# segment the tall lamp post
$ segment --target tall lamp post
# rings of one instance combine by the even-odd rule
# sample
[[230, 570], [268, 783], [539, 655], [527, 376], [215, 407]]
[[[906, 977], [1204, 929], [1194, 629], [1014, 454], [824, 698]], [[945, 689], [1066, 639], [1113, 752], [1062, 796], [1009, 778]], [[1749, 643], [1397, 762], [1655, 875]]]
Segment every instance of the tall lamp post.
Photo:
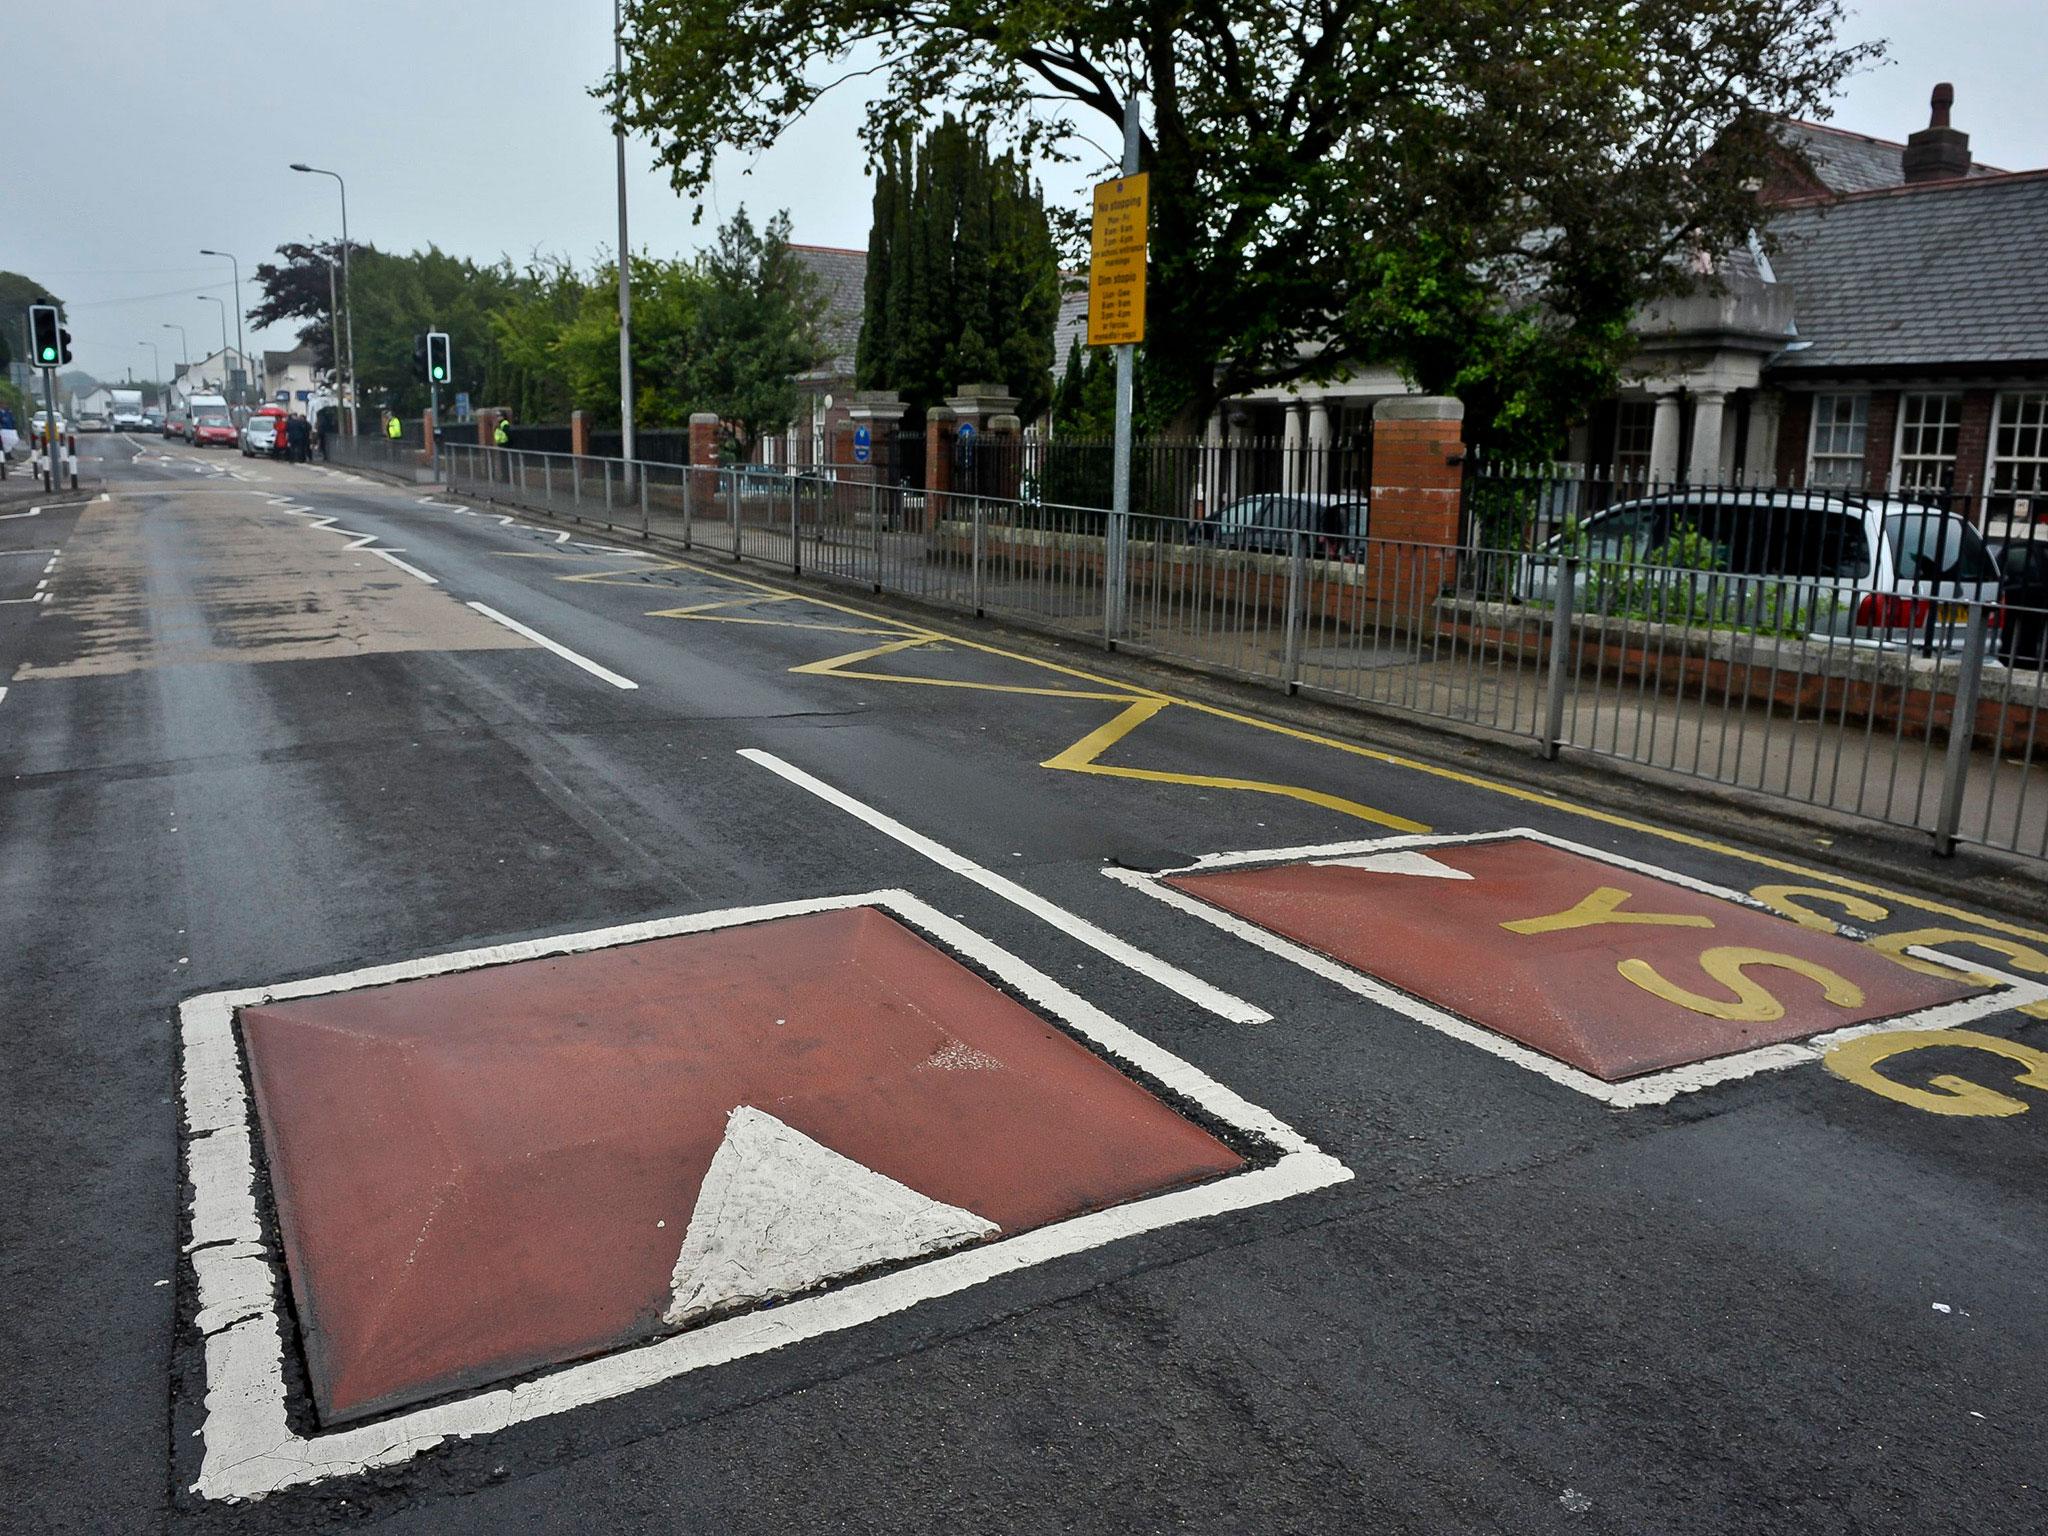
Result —
[[[229, 351], [230, 345], [227, 324], [227, 304], [225, 299], [199, 294], [198, 299], [204, 302], [213, 302], [221, 306], [221, 323], [223, 342], [224, 374], [226, 355]], [[223, 388], [227, 382], [223, 379]]]
[[336, 180], [340, 193], [342, 244], [342, 294], [346, 318], [347, 381], [346, 394], [349, 436], [357, 435], [357, 397], [359, 392], [353, 338], [353, 317], [352, 294], [349, 282], [349, 241], [347, 227], [345, 182], [339, 173], [294, 162], [290, 167], [295, 172], [331, 176]]
[[[181, 377], [189, 380], [190, 370], [189, 345], [185, 328], [180, 324], [165, 322], [161, 328], [178, 330], [181, 340], [181, 350], [184, 372]], [[167, 419], [171, 411], [167, 391], [163, 403]], [[189, 381], [187, 387], [189, 400]]]
[[[614, 101], [614, 121], [617, 177], [619, 360], [622, 421], [622, 455], [627, 462], [626, 475], [633, 473], [630, 466], [635, 454], [634, 397], [631, 367], [631, 306], [626, 175], [626, 137], [617, 111], [622, 103]], [[615, 77], [622, 75], [623, 63], [620, 0], [614, 0], [614, 25]]]
[[157, 344], [149, 340], [142, 340], [137, 343], [138, 347], [147, 347], [153, 352], [153, 369], [152, 378], [158, 398], [158, 409], [165, 407], [163, 378], [161, 368], [160, 350]]
[[212, 250], [201, 250], [199, 254], [230, 259], [233, 270], [235, 318], [236, 322], [236, 344], [243, 376], [243, 384], [235, 404], [246, 409], [247, 397], [248, 358], [244, 337], [242, 308], [239, 291], [239, 262], [231, 253]]

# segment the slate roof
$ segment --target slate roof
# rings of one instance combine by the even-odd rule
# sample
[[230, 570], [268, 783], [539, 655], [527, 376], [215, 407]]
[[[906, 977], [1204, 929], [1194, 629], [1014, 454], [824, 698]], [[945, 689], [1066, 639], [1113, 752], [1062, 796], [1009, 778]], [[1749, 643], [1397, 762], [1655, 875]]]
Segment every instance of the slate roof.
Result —
[[1771, 260], [1778, 280], [1791, 286], [1801, 347], [1776, 359], [1775, 371], [1868, 370], [2048, 361], [2048, 176], [2048, 170], [1916, 184], [1791, 205], [1774, 213], [1769, 228], [1782, 244]]
[[863, 250], [797, 244], [792, 242], [789, 249], [818, 279], [827, 304], [821, 331], [829, 355], [823, 366], [828, 373], [847, 375], [853, 374], [863, 314], [867, 253]]
[[1089, 299], [1086, 272], [1063, 271], [1061, 275], [1061, 298], [1054, 331], [1054, 370], [1056, 378], [1065, 367], [1072, 342], [1078, 337], [1084, 347], [1087, 343], [1087, 315]]
[[[1885, 140], [1822, 124], [1787, 119], [1779, 123], [1780, 139], [1803, 159], [1826, 189], [1839, 195], [1902, 186], [1904, 143]], [[1970, 173], [1972, 177], [2005, 174], [1993, 167], [1973, 162]]]

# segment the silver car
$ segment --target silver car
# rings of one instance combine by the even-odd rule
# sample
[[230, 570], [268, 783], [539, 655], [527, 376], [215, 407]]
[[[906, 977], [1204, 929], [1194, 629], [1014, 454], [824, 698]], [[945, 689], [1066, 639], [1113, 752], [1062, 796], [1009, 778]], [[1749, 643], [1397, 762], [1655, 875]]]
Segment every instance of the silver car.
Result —
[[241, 453], [246, 457], [271, 455], [275, 449], [277, 437], [278, 418], [270, 415], [257, 415], [250, 418], [243, 427], [241, 437]]
[[1957, 513], [1918, 502], [1820, 491], [1702, 491], [1648, 497], [1615, 505], [1552, 537], [1539, 554], [1521, 557], [1514, 589], [1524, 600], [1548, 603], [1554, 595], [1560, 556], [1576, 552], [1581, 558], [1578, 608], [1697, 624], [1835, 636], [1863, 643], [1959, 646], [1971, 603], [1996, 603], [1999, 571], [1978, 532]]

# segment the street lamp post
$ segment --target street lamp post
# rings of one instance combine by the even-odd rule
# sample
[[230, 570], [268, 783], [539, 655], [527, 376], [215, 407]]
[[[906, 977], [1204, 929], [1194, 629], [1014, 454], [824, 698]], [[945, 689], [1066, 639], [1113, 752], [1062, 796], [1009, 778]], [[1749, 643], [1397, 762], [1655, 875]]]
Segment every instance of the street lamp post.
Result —
[[162, 328], [178, 330], [181, 338], [181, 354], [183, 363], [188, 372], [190, 367], [189, 346], [185, 327], [178, 323], [163, 323]]
[[[205, 302], [213, 302], [221, 306], [221, 324], [223, 341], [224, 373], [225, 371], [225, 360], [230, 347], [227, 323], [227, 304], [225, 299], [203, 295], [198, 295], [199, 300]], [[227, 382], [223, 378], [223, 388]]]
[[[614, 118], [617, 180], [619, 360], [622, 421], [622, 454], [626, 464], [624, 473], [630, 477], [635, 453], [634, 400], [631, 366], [631, 307], [626, 178], [626, 141], [623, 125], [618, 115], [619, 102], [614, 101]], [[620, 9], [619, 0], [614, 0], [614, 21], [615, 77], [622, 74], [623, 63]]]
[[247, 404], [247, 394], [248, 358], [244, 336], [242, 308], [239, 291], [239, 264], [237, 258], [230, 253], [212, 250], [202, 250], [199, 254], [230, 259], [233, 270], [235, 315], [236, 323], [236, 344], [243, 376], [243, 384], [235, 403], [246, 410]]
[[165, 403], [163, 397], [164, 392], [161, 367], [160, 350], [157, 344], [149, 340], [141, 340], [136, 345], [149, 347], [153, 354], [153, 368], [152, 379], [159, 397], [158, 405], [161, 409]]
[[359, 389], [353, 340], [353, 317], [352, 294], [349, 279], [349, 242], [347, 224], [345, 182], [339, 173], [294, 162], [290, 168], [296, 172], [331, 176], [336, 180], [340, 193], [342, 241], [342, 294], [346, 316], [347, 383], [346, 396], [349, 436], [357, 435], [357, 400]]

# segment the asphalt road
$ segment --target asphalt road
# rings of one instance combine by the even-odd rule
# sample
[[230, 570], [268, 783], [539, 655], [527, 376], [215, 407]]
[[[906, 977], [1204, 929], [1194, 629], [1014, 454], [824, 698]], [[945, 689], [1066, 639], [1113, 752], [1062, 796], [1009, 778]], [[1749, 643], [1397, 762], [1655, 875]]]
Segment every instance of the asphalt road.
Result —
[[[1038, 647], [742, 568], [680, 562], [337, 473], [100, 437], [107, 498], [0, 521], [0, 907], [10, 938], [0, 1311], [9, 1366], [0, 1400], [0, 1524], [26, 1531], [512, 1531], [2039, 1532], [2048, 1513], [2048, 1093], [2015, 1082], [2025, 1063], [1950, 1044], [1884, 1070], [1925, 1090], [1942, 1073], [2003, 1093], [2026, 1113], [1940, 1115], [1806, 1060], [1626, 1109], [1201, 921], [1103, 872], [1169, 869], [1217, 852], [1525, 828], [1718, 887], [1847, 891], [1797, 900], [1880, 932], [1945, 928], [2006, 943], [1946, 952], [2024, 972], [2048, 938], [1917, 892], [1910, 857], [1889, 891], [1840, 884], [1823, 851], [1748, 848], [1615, 814], [1596, 775], [1553, 795], [1510, 794], [1473, 773], [1171, 698], [1101, 750], [1075, 749], [1154, 694], [1078, 650], [1051, 665]], [[196, 1494], [208, 1411], [181, 1136], [177, 1007], [188, 997], [532, 936], [885, 887], [904, 889], [1000, 945], [1339, 1159], [1348, 1182], [1072, 1252], [884, 1316], [392, 1462], [237, 1501]], [[1233, 1023], [1083, 938], [1086, 923], [1272, 1016]], [[951, 869], [743, 752], [765, 753], [952, 852]], [[2043, 1019], [1995, 1008], [1968, 1028], [2048, 1051]], [[1496, 938], [1446, 949], [1447, 981], [1507, 965]], [[1038, 911], [955, 871], [964, 859], [1031, 893]]]

